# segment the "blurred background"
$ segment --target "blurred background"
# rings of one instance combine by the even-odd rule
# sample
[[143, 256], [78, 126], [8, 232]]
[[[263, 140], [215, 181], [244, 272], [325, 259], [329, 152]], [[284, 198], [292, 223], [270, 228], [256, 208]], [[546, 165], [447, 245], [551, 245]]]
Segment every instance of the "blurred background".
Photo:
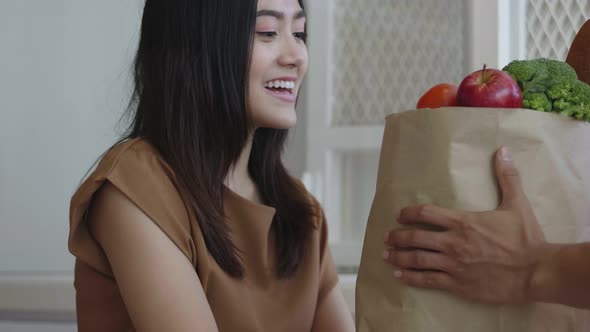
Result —
[[[299, 107], [299, 124], [292, 134], [285, 158], [293, 175], [300, 177], [323, 205], [329, 221], [331, 248], [341, 275], [341, 284], [352, 310], [354, 306], [354, 283], [360, 257], [365, 227], [373, 197], [384, 118], [387, 114], [413, 109], [419, 96], [430, 87], [441, 82], [459, 83], [464, 76], [486, 64], [493, 68], [501, 68], [511, 60], [543, 57], [564, 60], [576, 32], [590, 16], [590, 0], [307, 0], [310, 68]], [[121, 135], [126, 123], [119, 121], [130, 95], [130, 65], [136, 48], [143, 0], [0, 0], [0, 332], [76, 331], [73, 285], [73, 257], [67, 252], [68, 211], [70, 198], [91, 164]]]

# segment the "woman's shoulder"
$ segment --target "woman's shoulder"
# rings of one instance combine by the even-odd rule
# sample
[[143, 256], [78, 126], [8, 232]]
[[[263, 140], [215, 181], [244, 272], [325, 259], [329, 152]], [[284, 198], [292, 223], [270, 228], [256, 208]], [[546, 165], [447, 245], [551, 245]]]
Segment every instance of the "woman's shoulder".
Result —
[[176, 178], [172, 169], [163, 158], [162, 155], [154, 145], [147, 140], [142, 138], [130, 138], [117, 143], [111, 147], [102, 155], [93, 169], [86, 177], [79, 187], [73, 197], [75, 199], [78, 194], [86, 194], [85, 189], [93, 189], [97, 183], [107, 180], [116, 184], [133, 187], [120, 189], [129, 189], [135, 191], [145, 189], [153, 195], [157, 194], [156, 189], [164, 189], [164, 187], [171, 189], [176, 192], [178, 187]]
[[90, 176], [102, 175], [106, 176], [118, 167], [124, 167], [145, 168], [149, 166], [157, 165], [156, 170], [162, 167], [161, 165], [163, 162], [161, 155], [153, 145], [143, 138], [130, 138], [117, 143], [107, 150], [100, 159], [94, 171]]
[[94, 170], [77, 189], [70, 202], [70, 235], [69, 244], [71, 252], [97, 269], [103, 271], [110, 271], [102, 258], [102, 253], [95, 242], [88, 224], [88, 211], [95, 198], [99, 197], [100, 190], [105, 187], [111, 188], [110, 193], [115, 189], [138, 208], [179, 246], [182, 251], [192, 260], [192, 254], [190, 246], [191, 232], [189, 215], [171, 169], [167, 165], [153, 145], [143, 139], [135, 138], [120, 142], [109, 149], [102, 157]]

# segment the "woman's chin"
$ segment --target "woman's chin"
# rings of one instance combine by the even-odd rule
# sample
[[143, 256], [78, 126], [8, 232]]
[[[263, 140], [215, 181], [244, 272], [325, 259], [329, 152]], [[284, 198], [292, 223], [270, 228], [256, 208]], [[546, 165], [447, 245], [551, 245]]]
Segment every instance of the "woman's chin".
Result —
[[257, 126], [255, 127], [261, 128], [284, 129], [290, 129], [296, 126], [297, 121], [297, 117], [294, 113], [289, 115], [283, 114], [287, 116], [269, 118], [265, 119], [260, 119], [263, 121], [257, 121]]

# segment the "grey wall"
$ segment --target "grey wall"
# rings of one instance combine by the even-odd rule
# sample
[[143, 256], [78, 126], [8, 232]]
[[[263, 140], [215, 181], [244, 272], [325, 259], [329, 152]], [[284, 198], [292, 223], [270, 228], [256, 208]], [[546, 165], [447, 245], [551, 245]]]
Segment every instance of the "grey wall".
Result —
[[67, 252], [68, 208], [70, 197], [85, 172], [104, 149], [112, 143], [117, 135], [114, 129], [127, 99], [128, 68], [136, 41], [140, 10], [139, 0], [50, 0], [0, 0], [0, 254], [0, 271], [72, 271], [72, 259]]
[[[129, 68], [137, 42], [143, 0], [0, 0], [0, 272], [66, 272], [72, 270], [73, 260], [67, 251], [68, 211], [70, 197], [86, 171], [100, 154], [121, 134], [117, 122], [128, 99]], [[291, 142], [287, 157], [290, 167], [296, 175], [300, 175], [304, 166], [304, 128], [299, 128]]]

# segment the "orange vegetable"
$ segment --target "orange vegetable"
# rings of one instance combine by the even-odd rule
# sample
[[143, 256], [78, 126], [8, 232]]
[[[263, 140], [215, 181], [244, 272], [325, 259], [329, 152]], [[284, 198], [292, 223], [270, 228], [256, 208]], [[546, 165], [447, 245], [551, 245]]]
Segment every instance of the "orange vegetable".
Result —
[[417, 109], [426, 108], [436, 108], [448, 106], [457, 106], [457, 92], [458, 86], [453, 84], [447, 83], [442, 83], [434, 86], [427, 91], [419, 100], [416, 107]]

